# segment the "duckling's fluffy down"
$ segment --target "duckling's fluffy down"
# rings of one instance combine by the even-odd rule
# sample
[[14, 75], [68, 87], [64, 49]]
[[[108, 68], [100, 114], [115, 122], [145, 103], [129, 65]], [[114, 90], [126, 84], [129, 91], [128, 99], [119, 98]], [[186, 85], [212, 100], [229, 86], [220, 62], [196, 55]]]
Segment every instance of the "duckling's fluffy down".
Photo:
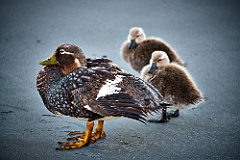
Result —
[[125, 41], [122, 45], [120, 51], [122, 57], [126, 62], [130, 64], [133, 69], [140, 73], [143, 67], [149, 64], [150, 58], [151, 60], [151, 55], [153, 52], [158, 50], [166, 52], [169, 58], [170, 62], [174, 62], [178, 64], [183, 66], [184, 64], [180, 57], [173, 48], [164, 41], [161, 39], [153, 37], [152, 37], [144, 40], [144, 41], [139, 44], [137, 44], [136, 48], [130, 49], [128, 47], [130, 43], [131, 42]]
[[147, 74], [148, 69], [149, 71], [150, 65], [145, 66], [142, 71], [141, 75], [141, 79], [142, 78], [147, 81], [159, 90], [159, 91], [167, 102], [173, 103], [174, 104], [170, 107], [172, 108], [179, 109], [185, 109], [195, 107], [198, 103], [203, 102], [203, 96], [202, 94], [194, 82], [191, 77], [184, 68], [174, 63], [172, 63], [165, 65], [161, 66], [158, 70], [156, 70], [151, 74]]

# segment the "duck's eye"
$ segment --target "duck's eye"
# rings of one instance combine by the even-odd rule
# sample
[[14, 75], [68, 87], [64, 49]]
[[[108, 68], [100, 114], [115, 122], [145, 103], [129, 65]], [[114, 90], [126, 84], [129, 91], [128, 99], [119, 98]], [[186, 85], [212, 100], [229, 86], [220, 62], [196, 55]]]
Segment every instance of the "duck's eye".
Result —
[[161, 59], [158, 60], [159, 62], [163, 60]]
[[65, 52], [62, 48], [59, 52], [61, 54], [63, 54]]

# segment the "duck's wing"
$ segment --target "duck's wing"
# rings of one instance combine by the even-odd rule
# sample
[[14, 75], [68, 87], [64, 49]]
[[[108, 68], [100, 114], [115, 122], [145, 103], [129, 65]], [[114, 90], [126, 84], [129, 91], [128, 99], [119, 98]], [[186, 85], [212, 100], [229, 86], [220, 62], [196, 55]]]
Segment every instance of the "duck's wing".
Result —
[[145, 81], [140, 78], [128, 73], [122, 73], [123, 77], [123, 81], [118, 84], [122, 89], [122, 92], [129, 94], [144, 108], [142, 109], [146, 111], [144, 112], [150, 113], [159, 111], [159, 109], [164, 108], [171, 105], [171, 104], [164, 102], [164, 99], [162, 95], [154, 86], [149, 83]]
[[122, 92], [129, 94], [143, 106], [147, 107], [151, 110], [159, 109], [159, 106], [164, 106], [171, 105], [163, 102], [164, 101], [159, 102], [159, 100], [163, 100], [163, 96], [159, 93], [157, 89], [147, 82], [133, 75], [126, 72], [119, 67], [110, 60], [106, 59], [88, 59], [88, 68], [99, 66], [104, 67], [110, 72], [115, 74], [118, 78], [118, 80], [120, 76], [122, 80], [118, 85], [122, 88]]
[[[128, 94], [120, 93], [114, 93], [112, 94], [106, 95], [98, 98], [97, 100], [93, 102], [89, 102], [90, 106], [89, 109], [94, 112], [104, 116], [105, 118], [112, 117], [125, 117], [137, 120], [143, 122], [145, 121], [146, 114], [142, 109], [138, 102], [133, 99], [133, 97]], [[92, 104], [98, 104], [96, 105], [90, 105]]]
[[68, 75], [62, 79], [67, 90], [68, 97], [70, 97], [74, 108], [75, 108], [92, 112], [102, 117], [121, 117], [121, 116], [134, 119], [141, 121], [144, 121], [144, 116], [146, 116], [145, 112], [135, 99], [131, 95], [119, 91], [123, 90], [116, 85], [121, 81], [121, 77], [103, 67], [93, 67], [90, 69], [86, 67], [81, 67]]

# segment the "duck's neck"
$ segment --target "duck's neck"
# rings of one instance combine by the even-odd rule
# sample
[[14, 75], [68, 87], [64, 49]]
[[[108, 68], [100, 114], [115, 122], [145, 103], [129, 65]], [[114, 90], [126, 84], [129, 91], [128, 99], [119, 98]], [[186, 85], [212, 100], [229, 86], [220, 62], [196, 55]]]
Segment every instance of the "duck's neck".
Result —
[[77, 59], [76, 58], [73, 64], [65, 65], [61, 67], [61, 70], [63, 74], [68, 74], [72, 72], [78, 68], [81, 67], [81, 64], [79, 60]]

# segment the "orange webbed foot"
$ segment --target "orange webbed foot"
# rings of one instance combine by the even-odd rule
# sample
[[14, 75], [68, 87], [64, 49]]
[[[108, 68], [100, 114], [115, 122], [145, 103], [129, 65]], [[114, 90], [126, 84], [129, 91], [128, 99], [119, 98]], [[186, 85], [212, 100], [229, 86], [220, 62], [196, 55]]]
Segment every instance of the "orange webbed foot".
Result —
[[61, 146], [55, 149], [59, 150], [65, 150], [72, 149], [81, 148], [90, 144], [92, 136], [92, 132], [94, 124], [94, 122], [87, 122], [86, 125], [86, 129], [85, 136], [81, 139], [76, 139], [79, 141], [73, 142], [58, 142], [60, 145]]
[[81, 134], [78, 136], [74, 136], [67, 139], [68, 141], [73, 140], [78, 140], [75, 142], [58, 142], [60, 145], [61, 146], [55, 149], [60, 150], [65, 150], [72, 149], [81, 148], [90, 144], [91, 143], [95, 143], [98, 139], [106, 137], [106, 134], [104, 130], [103, 131], [103, 127], [104, 121], [99, 119], [98, 124], [94, 132], [92, 132], [94, 124], [94, 122], [87, 122], [86, 127], [87, 125], [87, 128], [85, 132], [79, 131], [70, 132], [69, 135], [74, 135]]
[[[73, 140], [79, 140], [84, 139], [85, 135], [85, 132], [79, 131], [73, 131], [75, 132], [70, 132], [69, 135], [71, 136], [73, 137], [71, 137], [67, 139], [68, 141]], [[106, 136], [106, 134], [104, 130], [103, 129], [101, 133], [97, 132], [92, 132], [91, 139], [91, 143], [95, 143], [97, 139], [98, 140], [100, 138], [105, 138]], [[73, 135], [78, 135], [79, 133], [79, 136], [72, 136]]]

